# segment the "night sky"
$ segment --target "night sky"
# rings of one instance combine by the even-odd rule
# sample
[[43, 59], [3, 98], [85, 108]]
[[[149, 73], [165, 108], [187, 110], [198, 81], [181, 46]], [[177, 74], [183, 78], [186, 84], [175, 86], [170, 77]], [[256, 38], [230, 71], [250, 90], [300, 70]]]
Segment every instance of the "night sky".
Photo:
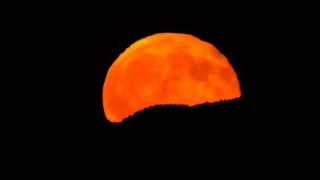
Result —
[[203, 4], [199, 5], [193, 4], [172, 6], [166, 3], [158, 3], [123, 7], [124, 3], [110, 3], [108, 4], [70, 4], [61, 7], [60, 15], [61, 49], [61, 79], [63, 83], [63, 95], [64, 99], [63, 106], [64, 113], [61, 122], [61, 126], [76, 128], [100, 128], [109, 126], [103, 113], [102, 100], [102, 88], [107, 71], [113, 62], [129, 45], [142, 38], [155, 33], [164, 32], [177, 32], [191, 34], [214, 45], [226, 56], [238, 75], [242, 92], [241, 103], [246, 114], [272, 113], [272, 109], [270, 105], [272, 84], [270, 77], [272, 70], [270, 59], [270, 53], [268, 31], [263, 12], [257, 7], [221, 4]]

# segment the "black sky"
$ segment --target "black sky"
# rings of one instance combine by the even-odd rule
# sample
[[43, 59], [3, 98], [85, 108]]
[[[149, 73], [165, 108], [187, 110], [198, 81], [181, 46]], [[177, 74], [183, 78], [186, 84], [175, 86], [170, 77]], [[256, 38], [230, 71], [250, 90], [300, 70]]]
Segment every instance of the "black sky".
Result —
[[110, 66], [120, 53], [124, 51], [128, 46], [137, 40], [152, 34], [162, 32], [178, 32], [191, 34], [211, 43], [217, 47], [227, 57], [237, 73], [240, 82], [242, 93], [242, 104], [252, 113], [259, 113], [263, 108], [265, 112], [270, 111], [271, 91], [272, 85], [270, 77], [272, 70], [270, 59], [270, 46], [268, 26], [262, 10], [257, 7], [244, 6], [225, 4], [205, 4], [199, 5], [193, 4], [172, 6], [165, 3], [158, 3], [123, 7], [123, 3], [110, 3], [108, 4], [71, 4], [61, 7], [59, 32], [61, 32], [61, 79], [63, 83], [64, 103], [63, 102], [64, 115], [63, 120], [66, 126], [95, 127], [106, 126], [102, 105], [102, 88], [107, 71]]

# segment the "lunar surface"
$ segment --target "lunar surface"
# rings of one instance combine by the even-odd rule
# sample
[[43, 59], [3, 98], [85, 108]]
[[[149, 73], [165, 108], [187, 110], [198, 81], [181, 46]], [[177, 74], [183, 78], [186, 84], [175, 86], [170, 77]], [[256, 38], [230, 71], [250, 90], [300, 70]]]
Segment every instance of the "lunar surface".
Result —
[[158, 33], [139, 40], [134, 43], [123, 52], [114, 62], [108, 70], [103, 89], [103, 105], [105, 114], [108, 120], [112, 122], [120, 122], [125, 118], [147, 107], [159, 104], [182, 104], [192, 106], [208, 102], [209, 103], [237, 98], [241, 97], [240, 85], [235, 71], [232, 67], [227, 58], [215, 47], [211, 44], [189, 34], [173, 33]]

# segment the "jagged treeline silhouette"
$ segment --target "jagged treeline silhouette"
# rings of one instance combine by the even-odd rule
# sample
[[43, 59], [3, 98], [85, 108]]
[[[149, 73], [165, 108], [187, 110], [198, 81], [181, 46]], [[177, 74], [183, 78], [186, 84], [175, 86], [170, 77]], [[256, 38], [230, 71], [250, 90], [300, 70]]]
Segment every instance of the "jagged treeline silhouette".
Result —
[[[144, 140], [147, 136], [154, 137], [168, 137], [167, 140], [171, 137], [180, 137], [185, 140], [190, 139], [208, 139], [207, 137], [216, 137], [215, 139], [227, 140], [242, 139], [255, 139], [257, 142], [262, 140], [263, 138], [275, 136], [275, 132], [281, 127], [281, 120], [275, 118], [270, 106], [269, 109], [264, 106], [259, 106], [256, 104], [251, 104], [241, 98], [233, 100], [223, 101], [213, 103], [205, 103], [190, 107], [185, 105], [158, 105], [146, 108], [124, 119], [122, 123], [114, 123], [108, 124], [109, 132], [115, 132], [116, 136], [112, 133], [112, 137], [121, 136], [123, 135], [128, 138], [135, 139], [138, 137]], [[140, 132], [142, 132], [140, 137], [135, 135]]]
[[186, 105], [157, 105], [143, 109], [128, 117], [124, 119], [122, 123], [112, 123], [111, 126], [122, 128], [133, 127], [182, 127], [186, 126], [195, 127], [213, 127], [211, 126], [226, 128], [236, 128], [240, 126], [247, 127], [250, 123], [252, 126], [252, 120], [253, 114], [249, 112], [247, 106], [239, 99], [232, 99], [234, 100], [222, 101], [214, 103], [207, 103], [196, 105], [191, 107]]

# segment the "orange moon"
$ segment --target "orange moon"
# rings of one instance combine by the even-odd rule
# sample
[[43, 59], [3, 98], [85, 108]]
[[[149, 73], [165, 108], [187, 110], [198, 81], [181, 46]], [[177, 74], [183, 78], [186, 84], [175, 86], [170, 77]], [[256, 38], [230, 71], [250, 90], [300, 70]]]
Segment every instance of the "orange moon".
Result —
[[103, 87], [103, 104], [104, 112], [108, 120], [112, 122], [121, 122], [125, 118], [132, 115], [136, 112], [148, 107], [161, 104], [181, 104], [191, 106], [207, 102], [211, 103], [223, 100], [229, 100], [241, 97], [240, 85], [235, 71], [227, 59], [215, 46], [196, 37], [188, 34], [178, 33], [157, 33], [138, 40], [128, 47], [112, 64], [107, 73]]

